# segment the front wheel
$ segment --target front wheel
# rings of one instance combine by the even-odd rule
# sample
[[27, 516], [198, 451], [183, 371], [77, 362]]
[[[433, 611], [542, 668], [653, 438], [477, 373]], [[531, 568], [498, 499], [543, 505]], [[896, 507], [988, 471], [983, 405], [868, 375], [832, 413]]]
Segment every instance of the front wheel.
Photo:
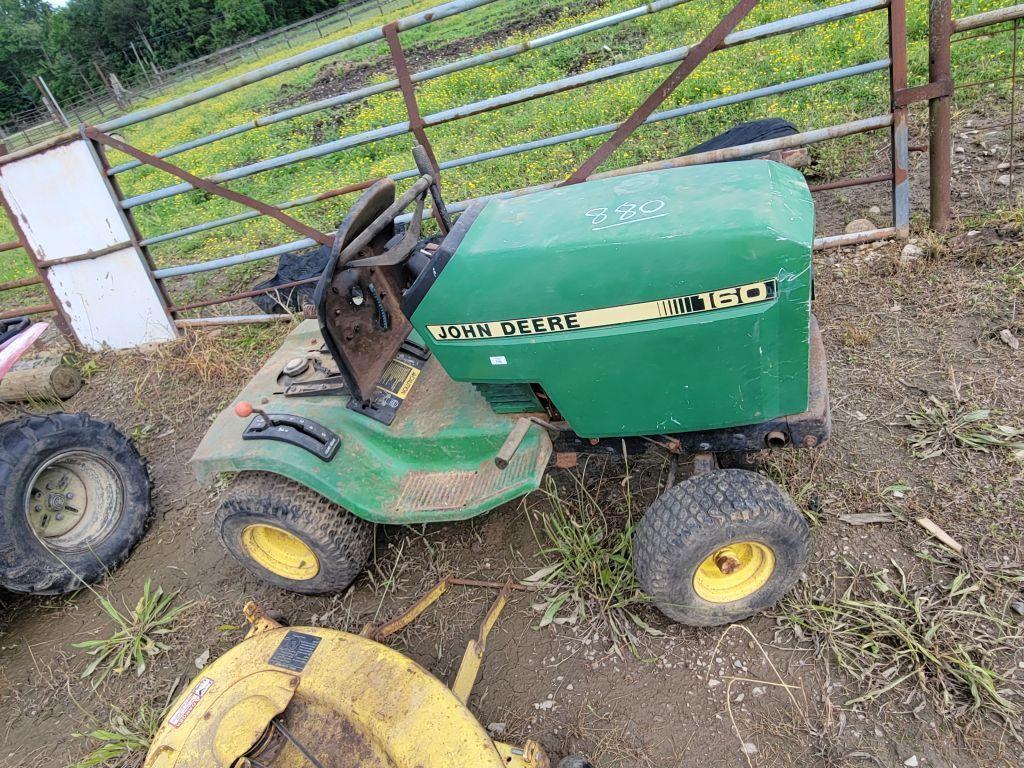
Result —
[[264, 580], [283, 589], [306, 594], [317, 594], [342, 591], [350, 585], [365, 567], [373, 548], [374, 525], [355, 516], [305, 486], [277, 474], [245, 471], [236, 478], [229, 493], [215, 514], [215, 527], [225, 547], [238, 562]]
[[787, 493], [759, 474], [737, 469], [727, 469], [699, 474], [667, 490], [651, 506], [638, 525], [634, 538], [634, 560], [639, 583], [663, 614], [680, 623], [695, 626], [714, 626], [738, 621], [771, 607], [795, 585], [809, 558], [810, 533], [802, 513]]
[[83, 413], [59, 413], [50, 415], [24, 417], [0, 425], [0, 586], [16, 591], [38, 594], [56, 594], [70, 591], [103, 578], [107, 572], [122, 563], [143, 534], [150, 516], [150, 480], [143, 461], [130, 441], [111, 424], [93, 419]]

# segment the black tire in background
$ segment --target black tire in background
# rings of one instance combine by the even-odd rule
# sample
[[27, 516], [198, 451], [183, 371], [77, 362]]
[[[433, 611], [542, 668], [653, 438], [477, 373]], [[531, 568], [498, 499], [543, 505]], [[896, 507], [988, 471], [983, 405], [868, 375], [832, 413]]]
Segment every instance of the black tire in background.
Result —
[[373, 550], [375, 526], [328, 500], [308, 487], [279, 475], [263, 472], [244, 472], [237, 476], [215, 516], [214, 524], [224, 546], [239, 563], [262, 579], [280, 588], [305, 594], [318, 594], [342, 591], [350, 585], [365, 567]]
[[0, 425], [0, 585], [10, 590], [38, 594], [56, 594], [71, 591], [99, 580], [123, 562], [144, 533], [150, 517], [150, 481], [145, 465], [132, 443], [110, 423], [95, 420], [84, 413], [59, 413], [46, 416], [27, 416]]
[[[809, 558], [810, 533], [805, 519], [790, 495], [761, 475], [740, 469], [725, 469], [699, 474], [665, 491], [651, 506], [637, 526], [632, 552], [639, 584], [668, 618], [690, 626], [712, 626], [739, 621], [774, 605], [796, 584]], [[715, 563], [720, 553], [732, 552], [747, 553], [751, 581], [736, 591], [749, 593], [732, 600], [724, 590], [710, 599], [706, 571], [697, 572], [702, 564]]]

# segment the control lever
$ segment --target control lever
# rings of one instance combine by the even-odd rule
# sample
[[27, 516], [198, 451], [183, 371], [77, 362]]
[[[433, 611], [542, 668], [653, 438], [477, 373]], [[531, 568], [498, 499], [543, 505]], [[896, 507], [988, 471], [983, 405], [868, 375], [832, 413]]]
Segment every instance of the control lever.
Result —
[[435, 173], [426, 151], [421, 144], [415, 143], [412, 149], [413, 156], [417, 169], [422, 176], [431, 176], [430, 192], [432, 199], [433, 216], [442, 234], [446, 236], [452, 227], [451, 219], [441, 195], [438, 179], [433, 178]]
[[242, 440], [273, 440], [289, 444], [310, 452], [324, 461], [330, 461], [338, 451], [341, 442], [338, 435], [313, 420], [291, 414], [281, 413], [271, 415], [247, 402], [241, 401], [234, 408], [236, 415], [242, 418], [257, 415], [247, 426], [242, 435]]
[[263, 421], [261, 426], [253, 427], [254, 430], [260, 430], [276, 425], [271, 416], [261, 409], [255, 407], [250, 403], [245, 401], [241, 401], [234, 406], [235, 414], [242, 418], [247, 418], [254, 413], [262, 417]]

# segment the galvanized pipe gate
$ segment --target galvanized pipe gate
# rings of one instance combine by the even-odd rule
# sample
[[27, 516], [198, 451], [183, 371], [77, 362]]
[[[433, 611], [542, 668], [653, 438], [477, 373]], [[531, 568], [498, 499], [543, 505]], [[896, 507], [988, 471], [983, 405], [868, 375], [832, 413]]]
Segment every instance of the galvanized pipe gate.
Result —
[[[814, 242], [819, 249], [909, 235], [910, 218], [908, 106], [926, 100], [930, 106], [931, 211], [933, 228], [944, 232], [949, 226], [950, 170], [950, 41], [953, 33], [1024, 18], [1024, 4], [952, 22], [949, 0], [932, 0], [929, 84], [908, 88], [906, 0], [853, 0], [736, 32], [737, 25], [757, 4], [757, 0], [741, 0], [704, 40], [425, 115], [420, 113], [415, 85], [671, 9], [691, 0], [659, 0], [550, 34], [410, 73], [399, 34], [500, 0], [453, 0], [428, 10], [320, 46], [157, 105], [56, 138], [44, 144], [0, 158], [0, 194], [19, 241], [0, 244], [0, 252], [25, 248], [39, 276], [0, 284], [0, 292], [42, 283], [51, 303], [0, 312], [0, 317], [56, 311], [66, 330], [87, 349], [122, 348], [174, 338], [181, 327], [287, 319], [281, 315], [186, 317], [197, 309], [255, 296], [256, 290], [175, 305], [168, 290], [176, 278], [267, 259], [305, 247], [329, 243], [332, 236], [300, 222], [285, 211], [365, 189], [377, 179], [353, 179], [341, 187], [271, 204], [228, 189], [225, 183], [412, 133], [426, 148], [439, 172], [601, 136], [611, 138], [571, 176], [527, 188], [502, 191], [493, 196], [520, 195], [581, 180], [720, 161], [756, 154], [783, 158], [789, 150], [860, 133], [888, 131], [890, 168], [887, 173], [820, 184], [812, 192], [884, 182], [891, 186], [892, 225], [870, 231], [821, 237]], [[629, 134], [645, 125], [878, 71], [889, 73], [889, 105], [885, 113], [760, 142], [596, 173]], [[883, 10], [887, 15], [888, 57], [662, 111], [657, 108], [696, 67], [715, 51]], [[397, 77], [393, 79], [294, 107], [151, 153], [141, 152], [112, 133], [169, 114], [328, 57], [386, 40]], [[455, 158], [436, 158], [430, 146], [429, 128], [665, 65], [678, 64], [672, 74], [625, 120]], [[215, 173], [200, 179], [167, 159], [251, 131], [391, 91], [401, 92], [409, 119]], [[149, 247], [259, 217], [270, 216], [302, 237], [286, 243], [201, 262], [155, 268]], [[167, 232], [139, 232], [132, 210], [197, 189], [248, 207], [247, 211]], [[129, 197], [122, 195], [116, 176], [146, 164], [177, 177], [180, 182]], [[105, 149], [117, 149], [133, 159], [111, 167]], [[419, 172], [413, 169], [390, 174], [395, 182], [415, 178]], [[449, 211], [461, 212], [472, 200], [449, 203]]]

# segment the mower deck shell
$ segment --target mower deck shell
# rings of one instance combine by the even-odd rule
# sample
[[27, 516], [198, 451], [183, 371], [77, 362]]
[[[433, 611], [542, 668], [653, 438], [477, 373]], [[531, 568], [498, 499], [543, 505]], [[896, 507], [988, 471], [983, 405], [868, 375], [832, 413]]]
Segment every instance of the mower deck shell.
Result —
[[480, 723], [444, 684], [412, 660], [372, 640], [331, 629], [312, 627], [280, 627], [255, 633], [208, 665], [171, 705], [168, 716], [154, 737], [144, 768], [231, 768], [245, 754], [257, 752], [260, 764], [281, 768], [309, 768], [310, 763], [295, 746], [279, 736], [267, 737], [272, 720], [280, 717], [293, 737], [326, 765], [348, 768], [442, 768], [453, 766], [500, 768], [506, 763]]
[[[211, 484], [220, 472], [259, 471], [277, 473], [307, 486], [360, 517], [376, 523], [407, 524], [468, 519], [538, 488], [551, 452], [551, 441], [541, 427], [531, 426], [507, 470], [498, 470], [493, 461], [520, 414], [497, 415], [471, 384], [453, 382], [433, 357], [428, 361], [390, 427], [347, 408], [348, 394], [285, 398], [276, 377], [288, 361], [320, 349], [323, 340], [316, 320], [303, 321], [228, 407], [218, 415], [190, 460], [200, 483]], [[342, 438], [336, 457], [328, 462], [297, 446], [270, 440], [242, 440], [242, 435], [251, 418], [238, 418], [232, 405], [244, 400], [269, 413], [297, 415], [317, 422]]]

